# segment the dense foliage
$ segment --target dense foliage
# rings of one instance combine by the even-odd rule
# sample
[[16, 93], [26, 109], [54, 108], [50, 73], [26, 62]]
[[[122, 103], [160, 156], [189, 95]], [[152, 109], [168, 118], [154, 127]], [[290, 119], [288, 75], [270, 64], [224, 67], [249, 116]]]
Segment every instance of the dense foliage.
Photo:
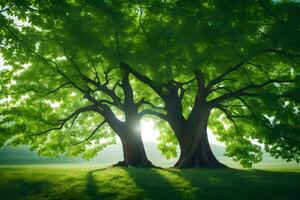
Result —
[[209, 126], [221, 141], [226, 144], [226, 154], [247, 167], [262, 159], [262, 147], [252, 141], [263, 144], [264, 149], [273, 156], [299, 161], [300, 155], [300, 65], [300, 3], [289, 1], [280, 2], [263, 0], [253, 1], [220, 1], [216, 0], [200, 1], [114, 1], [73, 1], [69, 0], [35, 1], [21, 0], [23, 1], [1, 1], [0, 26], [1, 55], [5, 60], [5, 65], [12, 67], [1, 71], [1, 100], [0, 145], [7, 144], [13, 145], [26, 144], [37, 150], [44, 155], [56, 155], [60, 153], [75, 155], [82, 153], [84, 157], [90, 158], [107, 145], [115, 143], [115, 137], [110, 127], [102, 124], [104, 117], [87, 108], [92, 104], [99, 107], [99, 103], [106, 105], [119, 120], [124, 120], [124, 94], [120, 85], [126, 70], [119, 65], [126, 62], [131, 68], [131, 73], [135, 72], [150, 80], [150, 85], [134, 75], [129, 76], [133, 91], [135, 103], [138, 104], [140, 116], [156, 116], [157, 125], [161, 132], [159, 147], [167, 157], [175, 156], [177, 141], [166, 119], [165, 103], [157, 93], [166, 93], [173, 85], [181, 101], [183, 119], [188, 119], [197, 103], [197, 95], [203, 96], [212, 109], [209, 119]]

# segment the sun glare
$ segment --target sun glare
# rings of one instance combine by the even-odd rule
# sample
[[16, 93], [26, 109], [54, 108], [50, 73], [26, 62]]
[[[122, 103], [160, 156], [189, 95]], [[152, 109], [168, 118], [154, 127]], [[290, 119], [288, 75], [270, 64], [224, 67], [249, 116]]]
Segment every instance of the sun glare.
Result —
[[154, 121], [150, 120], [142, 120], [141, 123], [142, 134], [142, 138], [144, 142], [157, 142], [157, 138], [159, 135], [159, 134], [158, 130], [155, 130], [155, 126]]

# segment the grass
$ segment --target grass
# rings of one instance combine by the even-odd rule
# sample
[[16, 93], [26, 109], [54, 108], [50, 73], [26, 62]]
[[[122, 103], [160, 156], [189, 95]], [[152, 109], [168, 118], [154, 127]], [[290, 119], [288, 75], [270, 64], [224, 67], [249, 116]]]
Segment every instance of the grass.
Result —
[[166, 200], [171, 199], [257, 199], [299, 199], [300, 195], [300, 167], [286, 169], [273, 167], [268, 170], [240, 170], [234, 169], [212, 170], [203, 170], [189, 169], [185, 170], [167, 169], [150, 169], [128, 168], [105, 168], [99, 169], [99, 166], [90, 166], [86, 167], [82, 166], [65, 165], [45, 166], [4, 166], [0, 167], [0, 200], [37, 199], [41, 200], [52, 199], [73, 199], [88, 200], [99, 199], [103, 200], [110, 199], [116, 200], [121, 199], [139, 200], [144, 199]]

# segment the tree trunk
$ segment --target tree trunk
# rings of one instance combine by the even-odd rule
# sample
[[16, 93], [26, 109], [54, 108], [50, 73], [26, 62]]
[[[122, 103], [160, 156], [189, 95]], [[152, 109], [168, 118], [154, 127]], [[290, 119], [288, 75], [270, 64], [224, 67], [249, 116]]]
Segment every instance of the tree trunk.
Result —
[[118, 166], [126, 166], [131, 167], [129, 166], [140, 167], [154, 167], [154, 166], [148, 159], [146, 155], [146, 154], [142, 140], [141, 135], [134, 132], [129, 132], [129, 133], [121, 135], [120, 137], [123, 149], [123, 154], [124, 160], [116, 164]]
[[185, 131], [175, 135], [180, 135], [178, 139], [180, 146], [181, 151], [179, 159], [174, 166], [178, 168], [212, 168], [210, 169], [219, 168], [225, 168], [226, 166], [219, 162], [214, 155], [211, 149], [208, 141], [207, 132], [207, 128], [208, 118], [210, 113], [210, 109], [199, 114], [199, 117], [188, 120], [185, 126]]
[[214, 155], [210, 147], [207, 136], [207, 132], [206, 131], [201, 133], [201, 138], [200, 136], [199, 140], [191, 141], [188, 139], [186, 139], [190, 141], [182, 142], [184, 141], [180, 142], [181, 150], [180, 156], [179, 159], [174, 166], [174, 167], [181, 168], [212, 168], [225, 168], [226, 166], [219, 162]]

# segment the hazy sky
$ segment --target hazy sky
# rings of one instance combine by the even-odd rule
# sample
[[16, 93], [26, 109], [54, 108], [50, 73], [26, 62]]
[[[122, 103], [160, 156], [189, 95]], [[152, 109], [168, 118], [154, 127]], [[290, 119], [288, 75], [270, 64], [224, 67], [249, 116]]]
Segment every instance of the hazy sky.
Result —
[[0, 69], [2, 69], [4, 64], [3, 61], [4, 63], [2, 56], [0, 54]]
[[1, 52], [0, 55], [0, 70], [10, 68], [6, 66], [4, 66], [4, 61], [1, 55]]

